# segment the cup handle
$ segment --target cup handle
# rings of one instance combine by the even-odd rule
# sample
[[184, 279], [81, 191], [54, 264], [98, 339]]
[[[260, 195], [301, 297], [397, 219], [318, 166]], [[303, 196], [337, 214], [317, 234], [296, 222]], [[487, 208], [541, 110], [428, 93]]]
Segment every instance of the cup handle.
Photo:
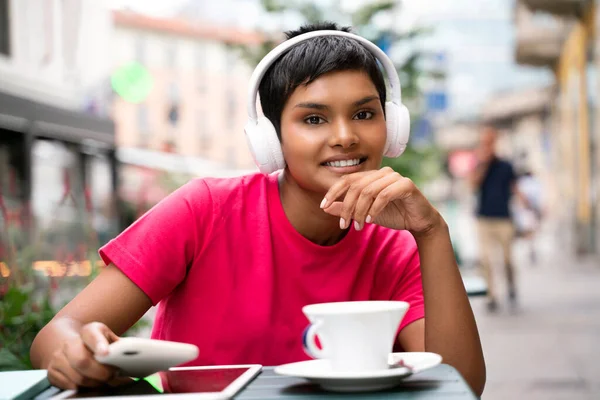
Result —
[[306, 354], [313, 358], [317, 359], [326, 358], [325, 352], [323, 349], [319, 349], [316, 344], [315, 339], [319, 328], [322, 323], [318, 321], [307, 326], [303, 333], [303, 338], [302, 336], [303, 344], [303, 348]]

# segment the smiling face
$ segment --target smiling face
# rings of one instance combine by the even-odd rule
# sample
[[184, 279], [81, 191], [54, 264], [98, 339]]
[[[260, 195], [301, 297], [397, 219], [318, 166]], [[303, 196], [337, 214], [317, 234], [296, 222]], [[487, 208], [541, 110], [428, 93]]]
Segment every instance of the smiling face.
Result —
[[289, 173], [300, 187], [313, 192], [324, 193], [343, 175], [355, 172], [379, 169], [382, 160], [386, 138], [386, 122], [377, 89], [367, 73], [360, 71], [334, 71], [323, 75], [308, 85], [299, 85], [286, 102], [281, 118], [282, 149]]

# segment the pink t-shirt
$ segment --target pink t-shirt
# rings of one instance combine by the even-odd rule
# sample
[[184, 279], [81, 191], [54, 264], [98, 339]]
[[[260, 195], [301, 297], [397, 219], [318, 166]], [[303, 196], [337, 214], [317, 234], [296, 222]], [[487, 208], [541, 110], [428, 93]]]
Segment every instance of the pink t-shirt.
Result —
[[325, 302], [369, 300], [404, 300], [411, 305], [399, 329], [424, 316], [424, 305], [418, 252], [414, 239], [409, 232], [392, 230], [371, 224], [359, 232], [352, 228], [340, 242], [331, 246], [319, 246], [300, 235], [288, 221], [281, 203], [276, 175], [253, 174], [241, 177], [224, 179], [209, 178], [192, 180], [166, 198], [101, 249], [99, 253], [106, 264], [112, 263], [127, 275], [158, 307], [151, 337], [158, 339], [192, 343], [200, 348], [199, 358], [187, 365], [258, 363], [264, 365], [275, 365], [309, 359], [302, 349], [302, 333], [308, 322], [301, 309], [304, 305]]

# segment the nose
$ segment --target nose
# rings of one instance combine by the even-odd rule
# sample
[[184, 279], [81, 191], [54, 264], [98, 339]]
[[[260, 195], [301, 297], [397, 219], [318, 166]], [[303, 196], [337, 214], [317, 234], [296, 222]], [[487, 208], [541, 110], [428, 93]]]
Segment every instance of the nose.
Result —
[[338, 146], [344, 148], [350, 148], [355, 145], [359, 143], [359, 138], [357, 134], [356, 134], [350, 121], [341, 120], [332, 125], [332, 131], [330, 135], [329, 142], [330, 146], [334, 147]]

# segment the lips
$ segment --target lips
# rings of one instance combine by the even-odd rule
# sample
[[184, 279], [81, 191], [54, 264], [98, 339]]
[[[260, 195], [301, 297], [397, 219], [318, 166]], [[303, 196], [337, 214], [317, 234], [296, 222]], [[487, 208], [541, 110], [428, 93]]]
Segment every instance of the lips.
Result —
[[325, 166], [338, 167], [349, 167], [358, 165], [362, 162], [361, 159], [357, 158], [356, 159], [344, 160], [325, 162], [324, 164]]
[[367, 160], [367, 156], [355, 155], [350, 156], [348, 155], [331, 158], [321, 164], [323, 167], [336, 174], [347, 174], [356, 172], [361, 171], [363, 167], [362, 164]]
[[339, 168], [356, 166], [362, 164], [367, 159], [367, 155], [356, 153], [351, 154], [342, 154], [328, 158], [320, 165]]

